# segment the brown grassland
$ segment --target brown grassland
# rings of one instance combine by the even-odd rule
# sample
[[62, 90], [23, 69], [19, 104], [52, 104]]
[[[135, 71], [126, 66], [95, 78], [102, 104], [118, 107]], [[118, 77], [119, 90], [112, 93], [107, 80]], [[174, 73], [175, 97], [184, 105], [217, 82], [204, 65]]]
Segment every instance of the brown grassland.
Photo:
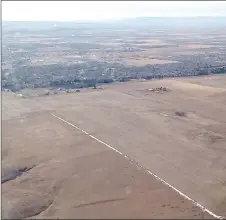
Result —
[[[226, 217], [226, 168], [225, 164], [226, 152], [226, 75], [215, 76], [175, 78], [149, 81], [133, 81], [125, 83], [115, 83], [103, 86], [103, 90], [86, 89], [78, 93], [41, 96], [30, 98], [19, 97], [14, 92], [2, 93], [2, 178], [4, 182], [2, 186], [2, 209], [4, 218], [151, 218], [212, 218], [209, 214], [198, 207], [152, 176], [146, 173], [146, 168], [176, 188], [215, 213]], [[52, 114], [56, 115], [71, 123], [118, 150], [143, 167], [142, 168], [79, 130], [56, 118]], [[155, 92], [148, 90], [157, 87], [168, 87], [168, 92]]]

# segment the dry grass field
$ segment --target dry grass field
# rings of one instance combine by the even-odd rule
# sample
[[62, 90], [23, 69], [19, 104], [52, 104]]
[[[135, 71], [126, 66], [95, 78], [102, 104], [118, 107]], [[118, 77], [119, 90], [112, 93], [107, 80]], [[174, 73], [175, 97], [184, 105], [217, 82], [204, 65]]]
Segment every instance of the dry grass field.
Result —
[[[149, 65], [164, 64], [173, 63], [177, 63], [177, 61], [163, 60], [148, 58], [144, 59], [140, 58], [135, 58], [137, 59], [128, 59], [121, 61], [123, 62], [118, 62], [125, 65], [126, 66], [142, 66]], [[114, 60], [113, 62], [115, 62]]]
[[[104, 54], [100, 53], [93, 54], [86, 57], [87, 58], [91, 60], [97, 61], [99, 60], [106, 61], [110, 63], [118, 63], [128, 67], [133, 66], [141, 67], [142, 66], [149, 65], [153, 65], [160, 64], [160, 65], [164, 64], [177, 63], [177, 61], [164, 59], [164, 57], [162, 57], [162, 53], [164, 53], [163, 49], [155, 49], [154, 51], [150, 52], [151, 51], [137, 52], [123, 52], [115, 54], [109, 55]], [[162, 58], [160, 59], [156, 59], [155, 57]]]
[[[102, 61], [112, 63], [117, 63], [122, 64], [128, 67], [132, 66], [141, 67], [147, 65], [152, 65], [161, 64], [159, 65], [174, 63], [178, 62], [175, 56], [192, 55], [199, 55], [203, 54], [207, 51], [215, 51], [219, 52], [219, 48], [224, 49], [225, 42], [221, 41], [214, 41], [211, 36], [200, 35], [196, 33], [194, 36], [192, 33], [187, 34], [181, 33], [175, 33], [162, 36], [158, 36], [158, 38], [153, 38], [150, 36], [142, 37], [140, 40], [138, 36], [134, 37], [133, 36], [119, 39], [102, 39], [99, 42], [98, 37], [96, 43], [116, 49], [126, 45], [140, 50], [136, 51], [120, 52], [113, 52], [109, 53], [97, 51], [85, 56], [88, 59], [96, 61]], [[203, 43], [204, 38], [209, 44]], [[173, 57], [173, 60], [166, 58], [170, 56]], [[212, 43], [217, 43], [220, 45], [211, 44]]]
[[[180, 78], [137, 82], [119, 83], [104, 86], [102, 90], [87, 89], [78, 93], [28, 98], [19, 97], [12, 93], [2, 93], [2, 178], [4, 182], [2, 186], [2, 197], [3, 217], [18, 218], [134, 218], [207, 218], [213, 217], [145, 171], [146, 169], [158, 176], [174, 187], [216, 214], [226, 216], [226, 116], [226, 74], [217, 76]], [[167, 92], [155, 92], [148, 90], [157, 87], [168, 87]], [[129, 160], [106, 146], [111, 146], [126, 155]], [[52, 115], [53, 114], [65, 120], [60, 120]], [[70, 122], [72, 126], [64, 121]]]

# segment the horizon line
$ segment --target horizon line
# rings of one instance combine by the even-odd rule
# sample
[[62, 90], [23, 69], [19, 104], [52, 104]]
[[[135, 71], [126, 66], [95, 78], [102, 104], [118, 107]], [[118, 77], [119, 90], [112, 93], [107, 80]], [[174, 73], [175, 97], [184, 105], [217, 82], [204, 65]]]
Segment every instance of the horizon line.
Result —
[[175, 16], [148, 16], [132, 17], [118, 18], [114, 18], [96, 19], [85, 19], [67, 20], [55, 20], [57, 19], [49, 20], [7, 20], [2, 19], [2, 22], [97, 22], [112, 21], [116, 21], [132, 19], [150, 18], [197, 18], [212, 17], [210, 18], [217, 17], [225, 17], [226, 19], [226, 15], [192, 15], [188, 16], [184, 15], [179, 15]]

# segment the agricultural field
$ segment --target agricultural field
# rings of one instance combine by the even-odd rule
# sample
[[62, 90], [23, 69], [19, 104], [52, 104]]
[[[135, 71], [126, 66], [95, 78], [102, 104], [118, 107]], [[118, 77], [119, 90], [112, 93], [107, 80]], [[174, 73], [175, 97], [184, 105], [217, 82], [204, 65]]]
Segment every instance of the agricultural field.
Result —
[[[114, 218], [188, 218], [200, 219], [226, 216], [226, 179], [225, 175], [226, 139], [226, 75], [203, 76], [172, 78], [157, 80], [143, 81], [135, 80], [123, 83], [119, 82], [103, 85], [101, 89], [84, 88], [78, 93], [58, 93], [54, 95], [40, 95], [27, 97], [11, 92], [2, 92], [2, 210], [4, 218], [106, 218], [110, 216]], [[199, 207], [194, 201], [206, 208]]]

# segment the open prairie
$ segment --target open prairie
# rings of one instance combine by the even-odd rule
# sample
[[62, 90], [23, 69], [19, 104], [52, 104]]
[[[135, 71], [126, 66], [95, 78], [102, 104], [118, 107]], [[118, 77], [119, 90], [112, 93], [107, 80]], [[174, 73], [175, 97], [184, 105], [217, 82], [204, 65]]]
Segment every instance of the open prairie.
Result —
[[[226, 90], [226, 75], [210, 76], [203, 77], [185, 77], [146, 81], [133, 81], [106, 85], [101, 89], [83, 89], [78, 93], [48, 95], [26, 98], [11, 92], [2, 92], [2, 203], [3, 217], [16, 218], [129, 218], [212, 218], [211, 211], [217, 215], [226, 216]], [[186, 196], [204, 206], [207, 210], [203, 210], [186, 198]], [[176, 191], [160, 181], [157, 176], [178, 190]], [[179, 191], [186, 195], [181, 195]]]

